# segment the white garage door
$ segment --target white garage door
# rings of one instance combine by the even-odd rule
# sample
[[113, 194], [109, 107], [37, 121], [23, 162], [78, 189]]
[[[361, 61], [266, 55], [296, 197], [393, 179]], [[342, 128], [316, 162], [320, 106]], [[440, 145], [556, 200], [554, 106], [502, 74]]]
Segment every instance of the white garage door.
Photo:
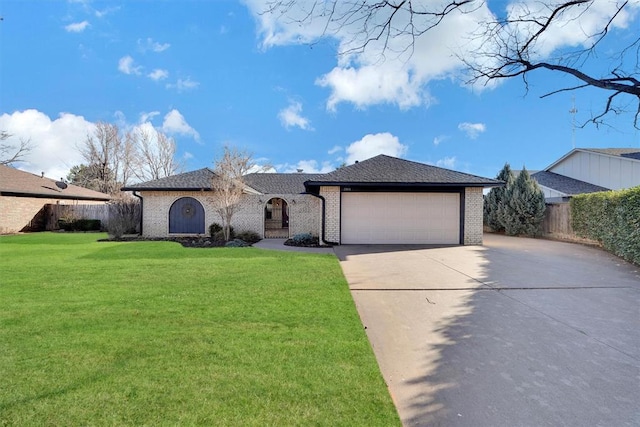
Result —
[[342, 194], [341, 223], [341, 243], [346, 244], [458, 244], [460, 233], [460, 195], [456, 193], [350, 193], [346, 192]]

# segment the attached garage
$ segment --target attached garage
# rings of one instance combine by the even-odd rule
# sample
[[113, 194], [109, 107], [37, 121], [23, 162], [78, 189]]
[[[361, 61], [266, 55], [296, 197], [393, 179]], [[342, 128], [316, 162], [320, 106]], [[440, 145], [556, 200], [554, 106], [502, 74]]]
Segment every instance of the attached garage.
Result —
[[341, 204], [341, 243], [346, 244], [459, 244], [461, 235], [460, 206], [460, 193], [398, 192], [343, 192]]
[[322, 201], [322, 225], [321, 234], [322, 242], [329, 244], [412, 244], [470, 245], [482, 243], [483, 223], [483, 188], [503, 185], [501, 181], [490, 179], [384, 155], [374, 157], [314, 178], [305, 182], [305, 188], [309, 194], [317, 195]]

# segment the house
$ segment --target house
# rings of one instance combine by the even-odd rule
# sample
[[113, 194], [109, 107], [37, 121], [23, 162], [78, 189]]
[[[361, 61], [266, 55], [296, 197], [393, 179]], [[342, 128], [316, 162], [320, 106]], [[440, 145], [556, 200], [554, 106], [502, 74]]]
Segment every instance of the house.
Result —
[[548, 202], [566, 201], [573, 196], [579, 194], [611, 190], [616, 190], [634, 187], [640, 185], [640, 148], [622, 148], [592, 149], [578, 148], [571, 151], [545, 169], [531, 175], [537, 181], [543, 191]]
[[47, 205], [93, 205], [98, 204], [103, 205], [112, 199], [110, 195], [47, 178], [43, 175], [36, 175], [4, 165], [0, 165], [0, 234], [14, 233], [22, 231], [44, 230], [49, 214], [46, 210]]
[[[244, 195], [232, 219], [232, 225], [236, 231], [255, 231], [262, 237], [290, 237], [300, 233], [309, 233], [319, 236], [323, 244], [458, 244], [473, 245], [482, 243], [482, 228], [483, 188], [502, 185], [500, 181], [449, 170], [384, 155], [380, 155], [325, 174], [286, 174], [254, 173], [246, 175]], [[220, 221], [211, 202], [211, 180], [214, 174], [209, 168], [194, 171], [125, 187], [122, 191], [131, 191], [142, 200], [142, 235], [149, 237], [159, 237], [206, 234], [208, 225]]]

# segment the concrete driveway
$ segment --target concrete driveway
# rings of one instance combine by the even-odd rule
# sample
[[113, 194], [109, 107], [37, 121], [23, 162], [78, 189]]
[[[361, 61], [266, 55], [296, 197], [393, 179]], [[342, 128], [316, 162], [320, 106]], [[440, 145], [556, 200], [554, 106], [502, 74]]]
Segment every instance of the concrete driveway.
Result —
[[596, 248], [550, 241], [485, 235], [485, 246], [455, 247], [376, 246], [347, 245], [334, 248], [350, 286], [355, 303], [403, 423], [409, 426], [640, 426], [640, 270]]

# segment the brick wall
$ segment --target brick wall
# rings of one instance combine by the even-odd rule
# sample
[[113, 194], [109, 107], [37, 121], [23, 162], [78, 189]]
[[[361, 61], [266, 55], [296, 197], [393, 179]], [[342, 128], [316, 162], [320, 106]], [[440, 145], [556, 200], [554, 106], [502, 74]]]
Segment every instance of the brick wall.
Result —
[[325, 200], [325, 241], [340, 243], [340, 206], [341, 198], [340, 187], [334, 186], [320, 186], [320, 194]]
[[102, 202], [94, 201], [82, 201], [63, 199], [41, 198], [6, 196], [0, 196], [0, 234], [17, 233], [27, 227], [40, 211], [47, 204], [78, 205], [84, 205], [99, 204]]
[[[320, 228], [321, 213], [320, 201], [311, 195], [297, 194], [293, 195], [279, 194], [271, 195], [244, 195], [232, 219], [232, 225], [237, 232], [244, 231], [254, 231], [264, 238], [264, 208], [269, 199], [276, 197], [285, 200], [289, 206], [289, 232], [290, 236], [301, 233], [309, 233], [317, 235]], [[144, 201], [143, 212], [143, 235], [147, 237], [169, 237], [169, 211], [172, 204], [181, 197], [192, 197], [201, 203], [205, 211], [205, 233], [208, 233], [208, 226], [215, 222], [221, 224], [221, 218], [215, 211], [211, 198], [211, 194], [207, 192], [194, 191], [190, 192], [162, 191], [164, 192], [139, 192]]]
[[467, 187], [465, 190], [465, 201], [464, 240], [464, 245], [482, 245], [483, 239], [483, 195], [482, 188], [478, 187]]

